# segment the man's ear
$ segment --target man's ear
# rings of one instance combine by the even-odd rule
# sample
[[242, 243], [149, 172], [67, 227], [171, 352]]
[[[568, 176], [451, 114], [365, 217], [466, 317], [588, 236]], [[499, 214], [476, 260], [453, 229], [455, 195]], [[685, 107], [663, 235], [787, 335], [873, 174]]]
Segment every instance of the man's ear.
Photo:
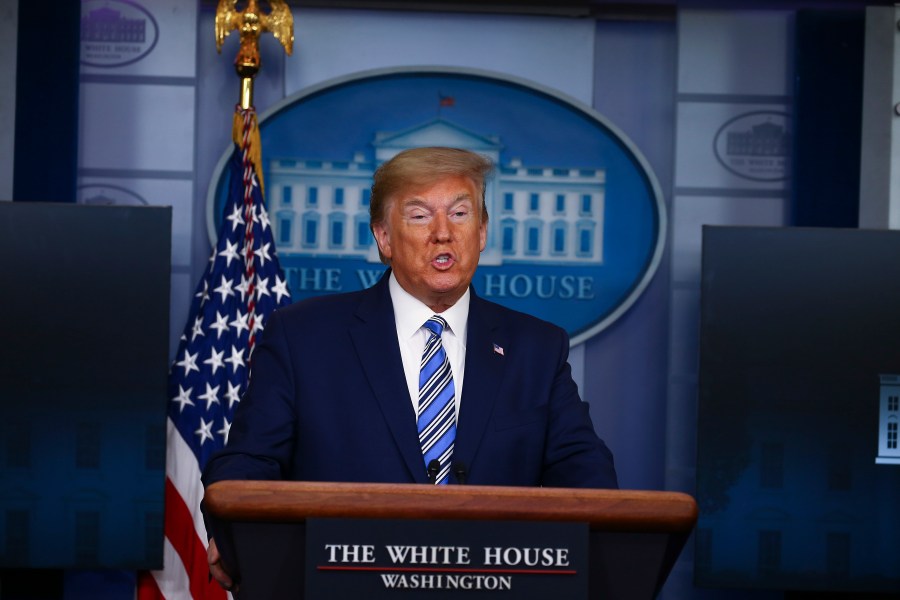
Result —
[[479, 234], [480, 240], [480, 252], [483, 252], [486, 246], [487, 234], [487, 222], [483, 220], [481, 221]]
[[390, 235], [388, 230], [383, 223], [377, 223], [372, 225], [372, 231], [377, 245], [380, 251], [381, 255], [388, 259], [391, 259]]

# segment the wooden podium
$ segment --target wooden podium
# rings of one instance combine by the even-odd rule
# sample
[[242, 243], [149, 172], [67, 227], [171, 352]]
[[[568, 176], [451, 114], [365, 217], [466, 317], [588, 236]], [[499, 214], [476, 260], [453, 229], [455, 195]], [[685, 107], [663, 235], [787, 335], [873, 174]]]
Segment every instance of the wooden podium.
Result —
[[304, 598], [305, 521], [309, 518], [398, 519], [434, 520], [579, 522], [589, 524], [589, 552], [588, 595], [590, 599], [615, 600], [650, 599], [656, 597], [697, 520], [697, 504], [691, 496], [677, 492], [478, 486], [434, 486], [407, 484], [369, 484], [266, 481], [230, 481], [214, 483], [206, 491], [204, 506], [212, 516], [223, 522], [235, 556], [222, 556], [233, 570], [240, 572], [239, 600], [262, 598]]

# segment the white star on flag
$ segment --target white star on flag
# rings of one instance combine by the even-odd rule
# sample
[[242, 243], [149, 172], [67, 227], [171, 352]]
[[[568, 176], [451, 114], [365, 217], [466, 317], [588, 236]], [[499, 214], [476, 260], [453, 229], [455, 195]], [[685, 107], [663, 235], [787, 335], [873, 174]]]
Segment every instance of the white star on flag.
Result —
[[206, 364], [210, 365], [212, 375], [215, 375], [217, 370], [224, 367], [224, 360], [223, 362], [224, 351], [218, 351], [214, 348], [210, 348], [210, 357], [202, 362]]
[[291, 294], [287, 289], [286, 284], [286, 280], [280, 278], [276, 276], [276, 282], [271, 291], [277, 295], [277, 302], [280, 303], [282, 298], [287, 297]]
[[225, 444], [227, 444], [229, 432], [230, 432], [231, 423], [226, 419], [228, 418], [223, 418], [223, 424], [222, 428], [215, 432], [219, 434], [224, 438]]
[[238, 367], [245, 367], [243, 352], [233, 345], [231, 352], [231, 356], [224, 360], [232, 365], [232, 370], [237, 371]]
[[228, 330], [228, 316], [221, 314], [218, 310], [216, 313], [215, 322], [210, 325], [210, 329], [216, 330], [217, 334], [216, 339], [220, 339], [223, 333]]
[[229, 241], [226, 241], [226, 247], [218, 254], [226, 259], [226, 267], [230, 267], [232, 261], [240, 258], [238, 251], [238, 241], [233, 244]]
[[271, 260], [269, 253], [269, 248], [270, 244], [266, 243], [257, 250], [256, 257], [259, 258], [260, 264], [261, 267], [265, 265], [266, 260]]
[[211, 431], [213, 425], [213, 421], [207, 422], [201, 417], [199, 422], [200, 426], [194, 433], [200, 437], [200, 442], [201, 446], [208, 440], [214, 440], [214, 437]]
[[207, 382], [205, 393], [197, 397], [207, 402], [207, 411], [210, 410], [213, 404], [219, 404], [218, 393], [220, 386], [213, 387]]
[[228, 297], [234, 295], [233, 285], [231, 281], [226, 279], [224, 274], [221, 279], [221, 283], [218, 287], [213, 290], [221, 296], [221, 302], [224, 303]]
[[186, 349], [184, 352], [184, 358], [180, 361], [175, 364], [183, 368], [185, 372], [185, 376], [189, 375], [192, 370], [199, 371], [199, 369], [196, 364], [197, 354], [190, 354]]
[[195, 340], [197, 336], [205, 335], [202, 328], [202, 323], [203, 319], [202, 315], [198, 315], [194, 322], [192, 329], [191, 341]]
[[243, 330], [249, 331], [249, 327], [248, 322], [249, 314], [238, 311], [234, 319], [230, 323], [231, 327], [233, 327], [236, 331], [235, 335], [240, 335]]
[[225, 396], [228, 401], [228, 408], [233, 409], [236, 403], [240, 402], [239, 387], [234, 385], [229, 381], [227, 384], [228, 388], [225, 393]]
[[179, 407], [179, 412], [182, 412], [187, 405], [194, 406], [194, 404], [191, 400], [190, 397], [192, 390], [192, 388], [185, 389], [179, 385], [178, 393], [172, 400], [173, 403], [178, 403]]
[[239, 225], [244, 225], [244, 220], [242, 214], [242, 206], [235, 205], [230, 215], [225, 218], [232, 224], [232, 231], [235, 231]]

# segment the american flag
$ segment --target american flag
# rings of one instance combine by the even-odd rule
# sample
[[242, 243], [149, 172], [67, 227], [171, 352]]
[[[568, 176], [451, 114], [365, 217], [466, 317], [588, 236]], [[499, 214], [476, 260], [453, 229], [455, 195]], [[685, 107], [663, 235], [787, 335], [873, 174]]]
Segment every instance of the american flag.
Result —
[[187, 323], [169, 375], [164, 533], [164, 565], [161, 571], [143, 572], [138, 575], [137, 596], [139, 600], [226, 598], [226, 594], [215, 581], [210, 582], [206, 554], [207, 536], [200, 509], [203, 492], [200, 475], [211, 454], [226, 445], [233, 415], [247, 384], [250, 359], [254, 344], [269, 315], [278, 307], [291, 303], [289, 289], [275, 253], [273, 237], [263, 198], [259, 133], [255, 110], [236, 108], [234, 130], [235, 148], [230, 163], [230, 188], [217, 243], [193, 298]]

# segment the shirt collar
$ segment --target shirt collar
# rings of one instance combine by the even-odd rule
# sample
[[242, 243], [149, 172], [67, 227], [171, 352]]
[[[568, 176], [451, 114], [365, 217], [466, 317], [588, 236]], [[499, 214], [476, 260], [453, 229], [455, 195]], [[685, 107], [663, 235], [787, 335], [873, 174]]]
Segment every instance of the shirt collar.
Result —
[[[434, 313], [429, 307], [403, 289], [392, 271], [389, 281], [389, 288], [394, 309], [395, 321], [399, 333], [405, 339], [412, 337]], [[439, 315], [447, 321], [450, 331], [465, 344], [470, 298], [470, 290], [467, 288], [463, 296], [452, 306]]]

